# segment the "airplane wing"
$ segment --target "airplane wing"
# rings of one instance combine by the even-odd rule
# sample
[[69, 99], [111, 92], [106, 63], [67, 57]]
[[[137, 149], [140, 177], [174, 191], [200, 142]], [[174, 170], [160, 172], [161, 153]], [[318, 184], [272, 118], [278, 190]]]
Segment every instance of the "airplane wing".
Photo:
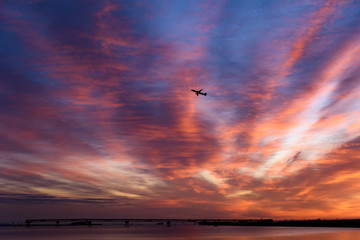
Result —
[[196, 92], [197, 97], [199, 94], [199, 92]]

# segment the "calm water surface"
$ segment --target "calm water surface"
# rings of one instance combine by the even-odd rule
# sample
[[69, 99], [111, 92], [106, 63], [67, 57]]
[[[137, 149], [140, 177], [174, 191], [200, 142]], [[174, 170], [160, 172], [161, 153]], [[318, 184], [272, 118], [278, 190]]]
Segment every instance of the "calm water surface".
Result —
[[5, 240], [45, 240], [43, 239], [52, 240], [117, 240], [123, 239], [136, 240], [174, 239], [223, 240], [257, 240], [261, 239], [270, 240], [337, 240], [360, 240], [360, 229], [348, 228], [330, 228], [292, 227], [253, 227], [231, 226], [221, 226], [217, 227], [209, 226], [187, 225], [174, 225], [170, 227], [162, 226], [132, 226], [128, 227], [118, 226], [96, 226], [88, 227], [84, 226], [60, 227], [0, 227], [0, 239]]

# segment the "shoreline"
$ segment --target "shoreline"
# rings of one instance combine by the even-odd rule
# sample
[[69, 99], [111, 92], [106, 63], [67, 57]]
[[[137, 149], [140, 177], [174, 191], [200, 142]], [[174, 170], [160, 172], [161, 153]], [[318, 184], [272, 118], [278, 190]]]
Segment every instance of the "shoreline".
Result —
[[325, 220], [320, 219], [310, 220], [284, 220], [262, 219], [29, 219], [22, 223], [1, 223], [0, 227], [26, 227], [47, 226], [51, 227], [72, 226], [123, 226], [127, 227], [135, 225], [141, 225], [156, 226], [163, 225], [169, 227], [174, 224], [189, 225], [218, 226], [241, 226], [284, 227], [329, 227], [352, 228], [360, 228], [360, 219], [347, 219]]

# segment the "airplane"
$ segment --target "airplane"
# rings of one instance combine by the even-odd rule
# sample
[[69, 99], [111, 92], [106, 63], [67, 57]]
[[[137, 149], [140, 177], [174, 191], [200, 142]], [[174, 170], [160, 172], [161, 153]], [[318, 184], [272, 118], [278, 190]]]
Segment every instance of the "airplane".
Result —
[[206, 96], [207, 94], [208, 93], [204, 93], [200, 92], [204, 89], [199, 89], [201, 90], [197, 91], [193, 89], [190, 90], [194, 92], [195, 92], [197, 96], [200, 94]]

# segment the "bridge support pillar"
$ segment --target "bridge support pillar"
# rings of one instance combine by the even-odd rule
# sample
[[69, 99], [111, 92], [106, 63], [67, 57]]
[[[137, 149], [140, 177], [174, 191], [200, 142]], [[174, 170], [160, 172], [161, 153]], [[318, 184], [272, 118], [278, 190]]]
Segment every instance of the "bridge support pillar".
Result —
[[27, 220], [25, 222], [27, 227], [30, 227], [31, 221]]

